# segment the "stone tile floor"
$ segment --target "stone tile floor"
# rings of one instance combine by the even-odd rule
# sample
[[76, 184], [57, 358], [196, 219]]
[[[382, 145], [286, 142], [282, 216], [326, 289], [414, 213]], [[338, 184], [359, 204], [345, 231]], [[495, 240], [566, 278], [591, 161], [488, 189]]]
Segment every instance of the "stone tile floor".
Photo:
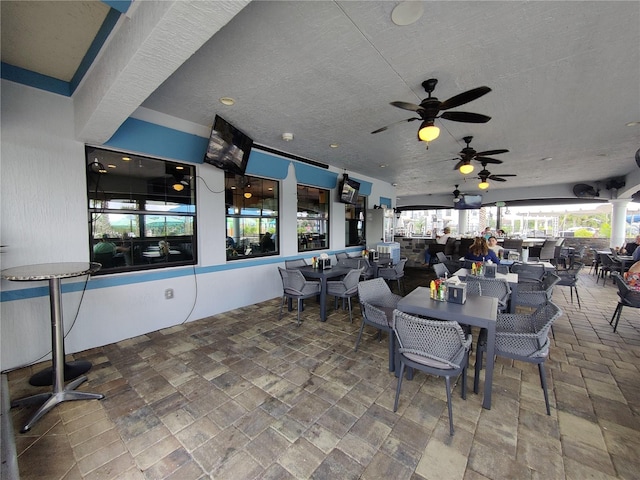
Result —
[[[80, 390], [105, 393], [104, 400], [69, 402], [57, 406], [24, 435], [17, 432], [37, 406], [12, 408], [21, 479], [306, 479], [531, 479], [640, 478], [640, 325], [637, 309], [625, 309], [617, 333], [607, 324], [616, 304], [616, 288], [609, 282], [603, 287], [584, 269], [580, 279], [581, 308], [570, 302], [568, 287], [555, 287], [554, 300], [565, 312], [554, 326], [551, 354], [546, 363], [552, 408], [551, 416], [546, 415], [536, 366], [497, 359], [492, 410], [481, 409], [481, 396], [471, 393], [462, 401], [458, 384], [454, 393], [455, 436], [449, 437], [444, 380], [419, 373], [403, 385], [398, 413], [392, 411], [396, 379], [387, 369], [387, 341], [378, 342], [375, 331], [368, 328], [358, 353], [353, 350], [361, 319], [358, 306], [353, 325], [344, 311], [331, 311], [327, 323], [318, 322], [318, 305], [308, 301], [301, 328], [295, 326], [295, 312], [285, 313], [278, 322], [279, 303], [276, 299], [76, 354], [74, 359], [89, 359], [94, 365]], [[11, 399], [48, 390], [29, 386], [27, 378], [43, 364], [9, 373]], [[428, 274], [418, 269], [407, 273], [407, 290], [427, 282]]]

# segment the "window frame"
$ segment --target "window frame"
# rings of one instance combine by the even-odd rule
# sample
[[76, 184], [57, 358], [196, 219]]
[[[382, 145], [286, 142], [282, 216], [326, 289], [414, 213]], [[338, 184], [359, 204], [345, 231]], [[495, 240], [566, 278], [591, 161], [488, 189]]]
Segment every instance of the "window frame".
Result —
[[[331, 190], [312, 185], [300, 184], [296, 184], [296, 196], [297, 200], [296, 207], [296, 234], [298, 250], [299, 253], [321, 250], [328, 250], [330, 247], [330, 231], [331, 209]], [[301, 209], [301, 197], [306, 197], [300, 194], [303, 189], [307, 189], [306, 196], [307, 199], [311, 198], [310, 193], [311, 189], [317, 190], [318, 204], [326, 206], [325, 212], [318, 215], [324, 215], [324, 218], [309, 217], [312, 222], [320, 222], [324, 224], [324, 228], [318, 228], [316, 232], [308, 232], [309, 225], [303, 227], [305, 231], [301, 230], [300, 222], [309, 222], [306, 220], [301, 220], [301, 214], [306, 212], [310, 209]], [[302, 248], [303, 245], [309, 245], [310, 241], [313, 246], [310, 248]], [[321, 197], [324, 197], [324, 202], [320, 203]]]

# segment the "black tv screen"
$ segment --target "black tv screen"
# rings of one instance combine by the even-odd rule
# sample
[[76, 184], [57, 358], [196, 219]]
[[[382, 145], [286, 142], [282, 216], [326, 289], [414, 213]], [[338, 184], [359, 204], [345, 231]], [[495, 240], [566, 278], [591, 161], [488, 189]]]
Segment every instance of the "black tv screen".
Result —
[[252, 139], [216, 114], [204, 159], [204, 162], [215, 166], [223, 170], [237, 174], [244, 175], [253, 143]]
[[469, 209], [478, 209], [482, 207], [482, 195], [465, 195], [467, 194], [459, 196], [459, 201], [454, 203], [454, 209], [460, 210]]
[[340, 192], [339, 201], [343, 203], [352, 204], [356, 204], [359, 193], [360, 183], [356, 181], [349, 179], [345, 174], [345, 176], [340, 187]]

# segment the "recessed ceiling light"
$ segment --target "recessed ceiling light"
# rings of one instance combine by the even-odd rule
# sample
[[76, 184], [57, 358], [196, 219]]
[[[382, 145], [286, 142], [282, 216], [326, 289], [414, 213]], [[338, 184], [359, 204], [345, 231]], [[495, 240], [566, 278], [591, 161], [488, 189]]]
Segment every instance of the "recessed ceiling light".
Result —
[[640, 125], [640, 121], [632, 121], [627, 123], [626, 122], [626, 126], [632, 127], [630, 126], [636, 126]]
[[330, 143], [330, 148], [338, 148], [339, 146], [340, 145], [336, 143], [332, 143], [331, 145]]
[[385, 164], [380, 164], [380, 168], [385, 168], [388, 166]]
[[294, 138], [294, 137], [293, 133], [286, 132], [282, 134], [282, 138], [283, 140], [288, 142], [293, 140]]
[[127, 156], [121, 158], [123, 159], [121, 160], [125, 161], [129, 161], [132, 159], [129, 157], [125, 157]]
[[180, 165], [176, 166], [176, 170], [182, 170], [185, 168], [182, 166], [178, 166]]
[[110, 168], [115, 169], [116, 167], [116, 165], [112, 164], [109, 164], [107, 165], [109, 169]]
[[232, 191], [233, 190], [237, 188], [236, 186], [231, 186]]
[[233, 98], [229, 97], [222, 97], [218, 100], [224, 105], [231, 106], [235, 104], [235, 100]]
[[423, 1], [403, 1], [396, 6], [393, 10], [391, 16], [393, 23], [399, 26], [404, 26], [412, 24], [421, 18], [424, 12]]
[[550, 161], [554, 159], [551, 157], [545, 157], [540, 160], [542, 161]]

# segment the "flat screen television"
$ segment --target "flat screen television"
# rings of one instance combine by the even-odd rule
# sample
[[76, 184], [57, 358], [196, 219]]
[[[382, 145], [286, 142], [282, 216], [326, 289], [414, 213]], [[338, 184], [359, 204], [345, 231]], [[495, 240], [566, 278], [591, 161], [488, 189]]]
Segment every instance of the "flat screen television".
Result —
[[454, 203], [454, 209], [460, 210], [469, 209], [480, 209], [482, 206], [482, 195], [470, 195], [464, 194], [459, 197], [459, 201]]
[[204, 162], [226, 171], [237, 174], [244, 175], [253, 143], [252, 139], [244, 133], [236, 128], [221, 117], [216, 114], [204, 159]]
[[350, 204], [356, 204], [359, 195], [360, 183], [354, 180], [350, 179], [345, 175], [341, 183], [339, 191], [339, 201], [343, 203]]

